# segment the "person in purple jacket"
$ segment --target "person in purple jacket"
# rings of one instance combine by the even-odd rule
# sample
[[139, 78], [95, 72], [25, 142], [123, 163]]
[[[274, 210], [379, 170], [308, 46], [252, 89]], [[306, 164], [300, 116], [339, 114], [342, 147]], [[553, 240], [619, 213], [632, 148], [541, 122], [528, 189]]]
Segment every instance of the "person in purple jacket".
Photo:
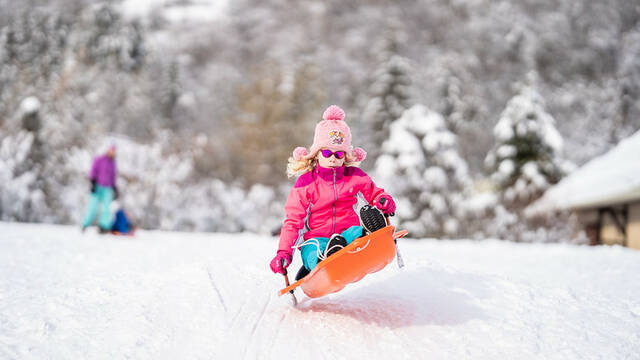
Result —
[[93, 221], [99, 208], [100, 208], [99, 227], [101, 233], [106, 233], [110, 231], [112, 224], [110, 209], [110, 205], [113, 199], [117, 198], [118, 194], [116, 184], [116, 179], [115, 146], [110, 146], [106, 153], [95, 158], [91, 170], [89, 177], [91, 182], [91, 196], [82, 225], [83, 232]]

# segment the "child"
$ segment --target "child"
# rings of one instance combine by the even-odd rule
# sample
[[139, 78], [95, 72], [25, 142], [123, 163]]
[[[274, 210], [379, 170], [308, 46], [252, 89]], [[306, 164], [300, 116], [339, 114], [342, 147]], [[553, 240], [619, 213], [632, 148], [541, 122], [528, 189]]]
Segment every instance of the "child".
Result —
[[[316, 125], [313, 144], [308, 152], [303, 146], [295, 149], [287, 167], [288, 176], [300, 175], [285, 204], [286, 217], [281, 232], [277, 253], [269, 265], [273, 273], [284, 273], [284, 269], [290, 265], [294, 248], [300, 248], [303, 265], [296, 277], [296, 281], [305, 276], [323, 259], [344, 247], [364, 234], [355, 210], [357, 203], [357, 197], [360, 193], [368, 203], [372, 204], [386, 214], [395, 213], [395, 204], [392, 197], [376, 186], [369, 176], [356, 166], [366, 158], [366, 152], [360, 148], [352, 149], [350, 129], [343, 120], [345, 114], [343, 110], [333, 104], [323, 113], [323, 120]], [[303, 233], [304, 243], [296, 245], [301, 233]]]
[[111, 228], [111, 233], [115, 235], [128, 235], [133, 236], [135, 232], [135, 227], [129, 219], [128, 213], [121, 207], [119, 203], [115, 202], [112, 204], [116, 211], [115, 212], [113, 224]]
[[115, 156], [116, 158], [116, 148], [112, 145], [107, 150], [105, 154], [95, 158], [90, 171], [91, 191], [91, 196], [81, 228], [83, 232], [92, 222], [99, 208], [100, 209], [99, 228], [101, 233], [107, 233], [110, 231], [111, 221], [110, 205], [114, 198], [118, 198], [118, 193], [116, 185], [117, 174]]

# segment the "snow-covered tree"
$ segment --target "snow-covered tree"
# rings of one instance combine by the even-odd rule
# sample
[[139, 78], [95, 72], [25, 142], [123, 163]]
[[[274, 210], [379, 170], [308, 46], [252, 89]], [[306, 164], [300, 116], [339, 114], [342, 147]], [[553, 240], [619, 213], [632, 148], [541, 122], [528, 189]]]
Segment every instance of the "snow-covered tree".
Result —
[[14, 135], [0, 138], [0, 219], [4, 221], [41, 221], [46, 214], [48, 209], [45, 202], [45, 195], [38, 183], [38, 173], [33, 171], [25, 171], [24, 168], [30, 154], [35, 136], [32, 132], [22, 131]]
[[[283, 220], [284, 191], [257, 183], [246, 190], [242, 186], [226, 183], [214, 177], [194, 179], [194, 162], [189, 153], [176, 151], [170, 147], [170, 130], [165, 130], [160, 133], [158, 141], [150, 144], [139, 143], [120, 135], [108, 135], [93, 151], [77, 148], [71, 149], [65, 159], [66, 171], [72, 175], [69, 186], [60, 188], [63, 205], [58, 211], [68, 213], [76, 220], [82, 218], [89, 195], [89, 188], [86, 176], [94, 156], [100, 154], [110, 145], [115, 145], [118, 170], [117, 183], [120, 195], [118, 205], [123, 207], [137, 226], [148, 229], [237, 232], [246, 231], [269, 233]], [[4, 174], [6, 167], [0, 169], [0, 179], [4, 179]], [[6, 146], [2, 144], [1, 160]], [[18, 189], [15, 181], [10, 186]], [[23, 199], [17, 204], [27, 204]], [[29, 194], [28, 190], [20, 193]]]
[[12, 221], [32, 221], [45, 220], [50, 210], [47, 205], [46, 193], [46, 184], [44, 176], [45, 156], [39, 132], [41, 128], [40, 113], [41, 102], [35, 97], [26, 97], [21, 103], [16, 116], [20, 123], [20, 129], [16, 134], [0, 137], [0, 219]]
[[509, 101], [494, 129], [495, 144], [488, 154], [486, 160], [486, 164], [492, 171], [491, 178], [498, 186], [505, 202], [509, 207], [520, 208], [539, 197], [549, 186], [559, 181], [563, 174], [562, 165], [559, 157], [563, 143], [562, 138], [555, 127], [555, 120], [545, 109], [544, 101], [541, 95], [530, 86], [524, 86], [520, 92]]
[[449, 128], [456, 133], [468, 126], [473, 117], [473, 107], [475, 104], [470, 103], [471, 101], [464, 96], [462, 83], [459, 77], [449, 69], [444, 69], [442, 74], [438, 79], [438, 84], [440, 96], [440, 102], [438, 111], [441, 113], [447, 122]]
[[[216, 202], [216, 214], [233, 219], [233, 204], [247, 198], [246, 191], [253, 183], [277, 187], [284, 179], [282, 167], [294, 146], [308, 142], [322, 109], [333, 102], [348, 110], [355, 141], [370, 152], [365, 167], [374, 165], [390, 126], [410, 104], [399, 106], [410, 92], [412, 102], [424, 104], [444, 116], [448, 128], [457, 135], [460, 155], [468, 162], [471, 173], [478, 174], [493, 143], [491, 131], [512, 94], [512, 84], [534, 70], [541, 76], [536, 88], [547, 99], [547, 112], [562, 120], [557, 125], [565, 143], [563, 156], [582, 164], [638, 129], [640, 116], [639, 36], [640, 8], [631, 0], [577, 0], [553, 5], [532, 1], [428, 1], [372, 2], [367, 0], [315, 2], [284, 2], [280, 0], [242, 0], [230, 2], [220, 17], [203, 17], [205, 5], [187, 1], [157, 2], [149, 7], [125, 6], [107, 1], [65, 0], [21, 1], [0, 0], [0, 141], [6, 141], [5, 149], [29, 148], [24, 162], [17, 161], [23, 152], [10, 150], [12, 180], [25, 168], [40, 178], [30, 189], [40, 189], [46, 209], [28, 212], [33, 221], [73, 222], [86, 194], [86, 166], [69, 167], [70, 154], [76, 151], [94, 155], [101, 140], [109, 134], [122, 134], [149, 148], [169, 131], [171, 142], [161, 146], [163, 156], [175, 155], [186, 163], [193, 161], [195, 170], [180, 183], [185, 209], [213, 198], [197, 198], [201, 189], [225, 189], [234, 201]], [[159, 199], [148, 202], [148, 226], [221, 229], [206, 216], [174, 223], [166, 219], [177, 216]], [[22, 101], [32, 95], [40, 99], [39, 124], [17, 115]], [[377, 131], [368, 114], [386, 114]], [[197, 151], [190, 152], [199, 133], [207, 140]], [[27, 164], [38, 157], [38, 173]], [[213, 178], [223, 181], [223, 186], [205, 184]], [[145, 14], [145, 8], [153, 8], [153, 14]], [[242, 189], [234, 182], [244, 179]], [[225, 229], [250, 228], [232, 225]]]
[[389, 30], [384, 40], [380, 57], [383, 59], [373, 76], [373, 82], [370, 88], [370, 98], [363, 113], [364, 124], [367, 128], [364, 132], [370, 134], [370, 146], [369, 156], [375, 160], [379, 154], [380, 145], [389, 137], [389, 128], [391, 123], [399, 118], [405, 110], [411, 106], [411, 96], [410, 92], [411, 78], [411, 70], [408, 60], [399, 54], [397, 30]]
[[448, 130], [443, 117], [422, 105], [415, 105], [404, 112], [400, 118], [391, 124], [389, 138], [382, 146], [382, 154], [376, 162], [376, 177], [398, 201], [397, 215], [402, 227], [407, 228], [415, 237], [430, 236], [455, 236], [461, 232], [460, 223], [461, 211], [460, 207], [464, 197], [465, 190], [469, 185], [469, 180], [466, 162], [458, 155], [456, 135]]
[[622, 45], [623, 49], [618, 72], [619, 84], [619, 120], [614, 127], [617, 137], [615, 140], [620, 140], [632, 134], [640, 128], [640, 23], [635, 28], [631, 30], [625, 35]]
[[87, 31], [78, 32], [79, 38], [76, 44], [82, 55], [82, 60], [90, 64], [97, 64], [104, 68], [114, 66], [121, 70], [128, 71], [135, 71], [143, 64], [144, 54], [143, 39], [139, 22], [128, 22], [124, 21], [121, 14], [111, 5], [107, 3], [95, 5], [84, 13], [82, 21]]
[[163, 120], [164, 126], [174, 131], [180, 128], [181, 125], [175, 114], [179, 99], [182, 91], [180, 83], [179, 72], [179, 66], [174, 60], [168, 64], [161, 64], [159, 72], [159, 78], [156, 97], [157, 99], [157, 106], [160, 116]]

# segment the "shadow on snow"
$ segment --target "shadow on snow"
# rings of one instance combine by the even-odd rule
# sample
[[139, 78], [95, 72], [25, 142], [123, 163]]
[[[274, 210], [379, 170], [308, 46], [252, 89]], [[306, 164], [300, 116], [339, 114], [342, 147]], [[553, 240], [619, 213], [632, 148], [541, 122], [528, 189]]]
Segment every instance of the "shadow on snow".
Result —
[[473, 274], [453, 273], [427, 268], [419, 268], [413, 270], [403, 271], [388, 279], [356, 288], [350, 291], [347, 288], [340, 293], [318, 299], [311, 299], [300, 304], [298, 310], [304, 313], [313, 312], [321, 312], [350, 317], [365, 323], [394, 328], [418, 325], [454, 325], [464, 323], [474, 319], [481, 319], [486, 317], [482, 309], [475, 304], [476, 300], [490, 296], [490, 279]]

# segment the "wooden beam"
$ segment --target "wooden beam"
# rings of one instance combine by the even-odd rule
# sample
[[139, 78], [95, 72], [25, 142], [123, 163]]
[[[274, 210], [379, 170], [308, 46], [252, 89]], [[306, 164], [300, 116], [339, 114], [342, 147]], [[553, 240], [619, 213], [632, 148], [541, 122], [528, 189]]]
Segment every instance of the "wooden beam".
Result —
[[626, 229], [627, 229], [628, 223], [628, 212], [629, 214], [628, 208], [628, 204], [623, 205], [622, 214], [622, 219], [624, 226], [624, 233], [623, 231], [624, 236], [623, 241], [623, 245], [628, 248], [628, 237]]
[[597, 231], [596, 238], [596, 245], [600, 245], [602, 244], [602, 240], [601, 235], [602, 229], [603, 217], [604, 209], [598, 207]]
[[627, 205], [625, 204], [619, 212], [622, 218], [622, 219], [619, 218], [615, 208], [611, 207], [605, 208], [604, 211], [609, 213], [613, 220], [615, 225], [623, 236], [623, 246], [627, 247], [627, 238], [626, 229], [628, 218], [628, 214]]

